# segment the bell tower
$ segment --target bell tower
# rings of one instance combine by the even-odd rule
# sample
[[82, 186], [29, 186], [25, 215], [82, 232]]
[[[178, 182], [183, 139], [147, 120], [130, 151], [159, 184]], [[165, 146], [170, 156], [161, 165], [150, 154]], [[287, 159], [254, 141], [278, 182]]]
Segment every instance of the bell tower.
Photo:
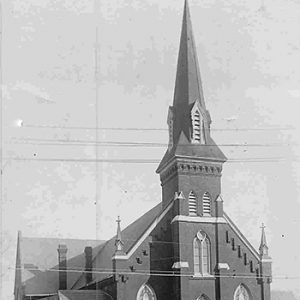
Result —
[[176, 192], [182, 192], [186, 201], [180, 201], [181, 204], [177, 206], [176, 215], [205, 216], [216, 216], [223, 214], [222, 201], [217, 201], [221, 191], [220, 181], [222, 168], [222, 164], [226, 161], [226, 157], [212, 139], [210, 130], [211, 120], [209, 112], [206, 107], [204, 99], [200, 74], [188, 4], [186, 0], [185, 4], [182, 25], [174, 96], [173, 105], [169, 107], [168, 119], [167, 121], [169, 129], [169, 146], [157, 170], [160, 175], [162, 190], [163, 207], [170, 202]]

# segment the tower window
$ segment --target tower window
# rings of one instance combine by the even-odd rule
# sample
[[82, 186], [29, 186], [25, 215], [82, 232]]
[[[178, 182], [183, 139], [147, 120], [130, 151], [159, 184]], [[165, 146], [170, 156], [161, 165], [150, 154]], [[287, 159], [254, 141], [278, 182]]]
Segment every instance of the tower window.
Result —
[[211, 201], [210, 196], [208, 192], [206, 192], [203, 196], [202, 202], [203, 204], [203, 216], [211, 216]]
[[197, 216], [197, 201], [194, 193], [193, 192], [192, 190], [189, 195], [189, 215], [192, 216]]
[[200, 231], [197, 234], [196, 239], [195, 237], [193, 245], [194, 255], [194, 274], [197, 275], [205, 275], [210, 274], [210, 243], [205, 233], [204, 233]]

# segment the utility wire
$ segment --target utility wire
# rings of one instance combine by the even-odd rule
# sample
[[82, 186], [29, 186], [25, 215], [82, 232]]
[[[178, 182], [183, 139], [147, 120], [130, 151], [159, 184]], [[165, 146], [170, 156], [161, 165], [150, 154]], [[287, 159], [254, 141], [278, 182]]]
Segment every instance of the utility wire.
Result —
[[[66, 158], [41, 158], [21, 157], [5, 157], [4, 159], [8, 160], [17, 161], [22, 161], [27, 162], [25, 161], [46, 162], [87, 162], [91, 163], [95, 162], [122, 163], [145, 164], [156, 164], [160, 162], [160, 159], [128, 159], [120, 158], [106, 159], [106, 158], [95, 160], [96, 159]], [[230, 159], [225, 162], [232, 163], [259, 163], [276, 162], [276, 163], [288, 161], [299, 162], [300, 159], [275, 158], [253, 158], [249, 159]]]
[[[124, 275], [135, 275], [139, 276], [143, 275], [163, 277], [190, 277], [195, 275], [191, 272], [183, 274], [179, 274], [174, 271], [166, 271], [167, 273], [157, 273], [157, 271], [153, 272], [149, 272], [148, 270], [138, 270], [134, 271], [122, 270], [113, 271], [115, 270], [104, 269], [101, 271], [94, 270], [90, 271], [90, 270], [87, 271], [83, 269], [73, 269], [61, 270], [57, 269], [39, 268], [24, 268], [18, 267], [14, 268], [10, 267], [7, 269], [14, 270], [26, 270], [30, 271], [53, 272], [61, 272], [61, 271], [69, 273], [91, 273], [98, 274], [119, 275], [117, 274]], [[234, 274], [222, 275], [218, 275], [212, 274], [212, 277], [219, 278], [240, 278], [259, 279], [268, 278], [272, 277], [272, 279], [280, 279], [291, 280], [300, 279], [300, 276], [295, 276], [279, 275], [271, 276], [252, 274], [251, 273], [245, 274], [238, 274], [232, 273]]]
[[[65, 146], [71, 145], [82, 146], [89, 145], [96, 146], [94, 145], [105, 146], [136, 147], [167, 147], [169, 143], [140, 142], [128, 141], [124, 142], [120, 141], [98, 141], [96, 142], [92, 140], [66, 139], [40, 139], [29, 138], [25, 139], [15, 139], [10, 143], [17, 144], [24, 144], [43, 145], [41, 146], [48, 145], [61, 145]], [[300, 146], [300, 144], [296, 143], [250, 143], [244, 142], [246, 143], [240, 143], [218, 144], [219, 145], [213, 144], [199, 144], [199, 146], [204, 147], [281, 147]], [[186, 147], [194, 147], [196, 144], [178, 144], [179, 146], [182, 145]]]
[[[210, 131], [268, 131], [289, 130], [297, 130], [300, 128], [292, 127], [278, 127], [274, 128], [270, 127], [271, 128], [265, 127], [267, 128], [211, 128]], [[69, 126], [49, 125], [43, 125], [25, 124], [21, 127], [26, 128], [51, 129], [60, 129], [81, 130], [94, 130], [97, 128], [93, 127]], [[130, 127], [100, 127], [96, 129], [102, 130], [129, 131], [168, 131], [168, 129], [164, 128], [150, 128]]]

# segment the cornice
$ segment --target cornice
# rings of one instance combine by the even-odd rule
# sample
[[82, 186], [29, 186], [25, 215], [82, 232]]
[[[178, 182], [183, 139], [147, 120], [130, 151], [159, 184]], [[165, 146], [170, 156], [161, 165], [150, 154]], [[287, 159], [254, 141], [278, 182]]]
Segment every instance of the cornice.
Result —
[[164, 183], [169, 180], [175, 175], [173, 174], [186, 175], [198, 175], [213, 176], [220, 177], [222, 174], [222, 165], [218, 164], [214, 164], [208, 161], [207, 162], [201, 161], [181, 161], [175, 160], [171, 165], [162, 172], [161, 173], [161, 179], [162, 183]]

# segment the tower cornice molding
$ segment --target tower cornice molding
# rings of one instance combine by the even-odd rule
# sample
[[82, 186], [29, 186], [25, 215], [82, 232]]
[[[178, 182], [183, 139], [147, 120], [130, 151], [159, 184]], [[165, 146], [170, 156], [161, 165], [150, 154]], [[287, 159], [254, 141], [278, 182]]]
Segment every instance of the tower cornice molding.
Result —
[[191, 175], [191, 176], [195, 175], [199, 176], [200, 175], [220, 177], [222, 174], [222, 165], [219, 161], [218, 163], [211, 161], [207, 160], [187, 159], [175, 158], [172, 162], [167, 165], [161, 172], [161, 179], [162, 185], [168, 181], [173, 178], [176, 174], [181, 175]]

